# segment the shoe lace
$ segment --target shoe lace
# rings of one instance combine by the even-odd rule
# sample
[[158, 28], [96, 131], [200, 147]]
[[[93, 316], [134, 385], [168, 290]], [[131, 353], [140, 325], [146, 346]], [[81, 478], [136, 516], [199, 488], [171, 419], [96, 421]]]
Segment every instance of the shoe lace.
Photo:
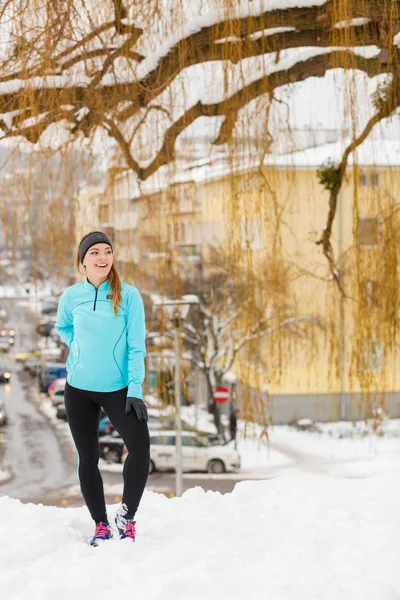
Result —
[[126, 523], [125, 530], [123, 536], [124, 538], [128, 537], [134, 539], [135, 539], [136, 532], [135, 527], [135, 522], [133, 521], [127, 521]]
[[94, 537], [94, 539], [102, 539], [106, 538], [109, 533], [109, 526], [107, 523], [101, 522], [96, 525], [96, 527]]

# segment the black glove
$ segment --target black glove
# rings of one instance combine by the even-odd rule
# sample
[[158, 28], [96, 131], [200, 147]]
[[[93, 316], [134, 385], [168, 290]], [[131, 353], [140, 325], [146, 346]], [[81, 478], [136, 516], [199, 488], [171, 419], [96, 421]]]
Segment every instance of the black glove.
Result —
[[144, 422], [148, 422], [148, 415], [146, 406], [143, 400], [133, 397], [127, 397], [126, 400], [125, 414], [129, 414], [132, 411], [134, 411], [139, 421]]

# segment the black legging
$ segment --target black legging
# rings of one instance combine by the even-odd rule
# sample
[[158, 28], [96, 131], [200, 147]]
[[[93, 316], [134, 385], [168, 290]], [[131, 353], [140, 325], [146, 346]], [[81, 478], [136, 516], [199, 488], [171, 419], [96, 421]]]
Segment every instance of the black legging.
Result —
[[98, 438], [98, 431], [101, 407], [105, 410], [113, 426], [121, 436], [128, 450], [128, 454], [123, 469], [124, 488], [122, 501], [127, 507], [127, 518], [132, 519], [139, 505], [147, 480], [149, 468], [149, 435], [147, 423], [139, 421], [134, 412], [125, 415], [125, 404], [127, 392], [127, 388], [112, 392], [94, 392], [82, 390], [71, 386], [67, 383], [65, 387], [65, 405], [68, 422], [74, 440], [78, 455], [78, 475], [83, 496], [94, 522], [107, 521], [107, 517], [102, 478], [98, 466], [99, 455]]

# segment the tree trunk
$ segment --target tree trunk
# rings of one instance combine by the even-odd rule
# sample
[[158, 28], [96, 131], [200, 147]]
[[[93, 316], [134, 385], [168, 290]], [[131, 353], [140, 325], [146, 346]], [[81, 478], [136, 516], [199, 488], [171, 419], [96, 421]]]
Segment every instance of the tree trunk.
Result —
[[222, 439], [224, 439], [223, 429], [220, 416], [220, 410], [219, 405], [215, 402], [213, 397], [214, 393], [214, 389], [211, 381], [210, 374], [207, 370], [205, 373], [207, 383], [208, 395], [208, 409], [210, 413], [214, 415], [214, 420], [218, 435]]

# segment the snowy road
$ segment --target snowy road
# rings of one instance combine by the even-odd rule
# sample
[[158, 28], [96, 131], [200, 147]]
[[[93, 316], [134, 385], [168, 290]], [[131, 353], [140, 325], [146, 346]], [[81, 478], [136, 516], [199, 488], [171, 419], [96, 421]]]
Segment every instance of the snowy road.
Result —
[[[0, 468], [3, 472], [9, 471], [12, 477], [9, 481], [0, 485], [0, 494], [24, 500], [43, 493], [75, 482], [75, 467], [64, 460], [64, 456], [54, 429], [33, 403], [28, 401], [30, 388], [35, 384], [22, 373], [19, 365], [13, 364], [10, 384], [0, 384], [0, 399], [5, 402], [9, 423], [2, 431], [2, 452]], [[17, 332], [15, 350], [31, 349], [34, 325], [27, 317], [26, 310], [18, 301], [2, 300], [2, 305], [9, 313], [9, 323], [13, 325]]]
[[9, 423], [4, 432], [4, 445], [3, 468], [9, 470], [12, 474], [11, 480], [3, 484], [0, 488], [0, 494], [24, 500], [40, 494], [48, 490], [63, 486], [69, 481], [74, 481], [74, 470], [72, 466], [65, 463], [59, 444], [53, 429], [47, 421], [45, 417], [40, 414], [34, 405], [27, 401], [24, 389], [14, 368], [11, 383], [0, 388], [0, 396], [5, 399], [8, 415]]

